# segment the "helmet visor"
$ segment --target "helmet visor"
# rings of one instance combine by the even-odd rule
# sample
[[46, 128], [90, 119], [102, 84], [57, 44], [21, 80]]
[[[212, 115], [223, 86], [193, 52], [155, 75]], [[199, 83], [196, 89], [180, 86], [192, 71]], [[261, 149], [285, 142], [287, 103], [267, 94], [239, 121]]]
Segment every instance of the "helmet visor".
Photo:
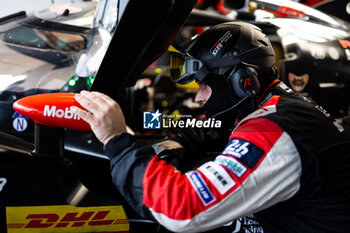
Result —
[[203, 65], [203, 64], [200, 60], [196, 59], [184, 54], [174, 52], [170, 52], [170, 74], [171, 78], [174, 83], [185, 84], [186, 84], [194, 80], [194, 74], [199, 71], [199, 70]]

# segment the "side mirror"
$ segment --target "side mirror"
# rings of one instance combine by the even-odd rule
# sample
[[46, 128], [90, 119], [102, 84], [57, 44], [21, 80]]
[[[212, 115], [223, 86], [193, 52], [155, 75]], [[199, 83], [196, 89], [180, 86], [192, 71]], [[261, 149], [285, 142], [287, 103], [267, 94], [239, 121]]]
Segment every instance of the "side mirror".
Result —
[[26, 116], [34, 121], [35, 123], [47, 126], [55, 127], [72, 129], [74, 130], [91, 131], [90, 125], [71, 112], [70, 109], [71, 106], [76, 106], [82, 108], [82, 107], [79, 103], [75, 101], [74, 97], [75, 93], [44, 93], [46, 94], [41, 94], [25, 97], [16, 101], [13, 105], [14, 110]]

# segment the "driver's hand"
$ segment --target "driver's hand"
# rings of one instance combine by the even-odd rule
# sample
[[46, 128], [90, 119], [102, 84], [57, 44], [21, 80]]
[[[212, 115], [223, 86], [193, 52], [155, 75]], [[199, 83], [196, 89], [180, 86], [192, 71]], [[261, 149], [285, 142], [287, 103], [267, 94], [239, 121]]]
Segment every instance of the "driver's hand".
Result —
[[73, 106], [70, 110], [74, 113], [90, 124], [91, 128], [98, 140], [105, 144], [111, 139], [115, 136], [123, 132], [126, 132], [126, 126], [124, 116], [120, 107], [118, 103], [106, 95], [98, 92], [81, 91], [80, 94], [76, 94], [75, 98], [78, 103], [86, 109], [86, 110], [81, 109]]

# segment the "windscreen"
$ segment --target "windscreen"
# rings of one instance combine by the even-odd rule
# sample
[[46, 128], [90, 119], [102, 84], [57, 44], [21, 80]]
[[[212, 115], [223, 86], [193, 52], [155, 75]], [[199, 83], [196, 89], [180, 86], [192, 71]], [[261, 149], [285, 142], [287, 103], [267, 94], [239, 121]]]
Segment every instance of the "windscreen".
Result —
[[[0, 92], [9, 92], [18, 93], [18, 95], [29, 90], [40, 89], [44, 89], [48, 91], [59, 90], [64, 84], [74, 73], [76, 61], [82, 52], [86, 49], [87, 43], [86, 36], [74, 32], [50, 29], [50, 23], [46, 23], [44, 27], [40, 27], [40, 25], [31, 25], [31, 17], [24, 23], [19, 20], [18, 22], [14, 21], [0, 26]], [[6, 94], [2, 93], [1, 99], [6, 98]], [[37, 17], [32, 20], [37, 22]]]
[[[94, 77], [98, 70], [104, 57], [117, 26], [123, 11], [125, 7], [127, 1], [111, 0], [101, 0], [98, 4], [94, 16], [93, 27], [90, 33], [89, 38], [89, 43], [87, 48], [81, 56], [77, 64], [76, 71], [76, 75], [80, 77]], [[121, 4], [123, 5], [121, 10]]]

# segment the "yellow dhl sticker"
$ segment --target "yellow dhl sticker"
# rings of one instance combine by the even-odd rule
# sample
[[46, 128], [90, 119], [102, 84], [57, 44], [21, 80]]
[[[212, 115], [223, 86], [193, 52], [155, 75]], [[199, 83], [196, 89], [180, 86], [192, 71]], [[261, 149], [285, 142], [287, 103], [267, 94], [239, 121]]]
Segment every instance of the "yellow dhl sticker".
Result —
[[41, 206], [19, 207], [6, 207], [7, 225], [7, 229], [8, 233], [62, 233], [91, 232], [129, 232], [129, 224], [126, 215], [122, 206], [81, 207], [76, 207], [68, 205], [60, 205], [58, 206]]

